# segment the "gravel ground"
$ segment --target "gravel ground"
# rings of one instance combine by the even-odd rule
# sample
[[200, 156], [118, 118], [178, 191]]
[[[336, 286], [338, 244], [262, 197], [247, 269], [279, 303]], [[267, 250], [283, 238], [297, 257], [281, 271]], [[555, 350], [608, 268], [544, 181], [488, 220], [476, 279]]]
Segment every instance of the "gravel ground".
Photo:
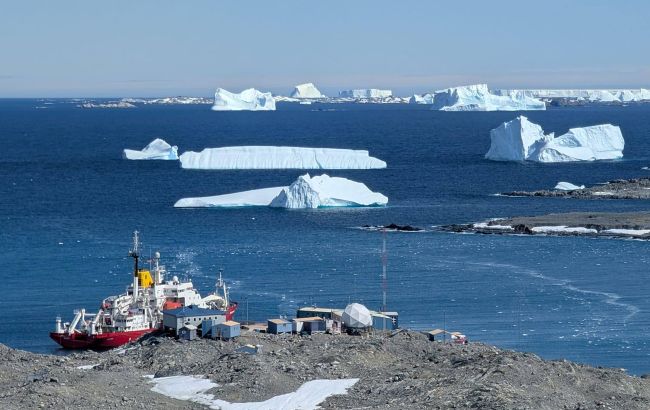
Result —
[[[359, 382], [344, 395], [332, 396], [321, 404], [321, 408], [388, 409], [420, 408], [615, 409], [650, 409], [650, 379], [629, 376], [623, 370], [594, 368], [565, 361], [545, 361], [533, 354], [513, 352], [478, 343], [459, 345], [428, 341], [427, 337], [417, 332], [405, 331], [392, 337], [380, 333], [368, 336], [328, 335], [322, 334], [313, 336], [248, 334], [229, 342], [202, 339], [189, 342], [180, 342], [170, 338], [152, 336], [126, 348], [101, 353], [83, 352], [64, 356], [40, 355], [0, 346], [3, 360], [0, 364], [0, 407], [4, 409], [49, 408], [169, 408], [205, 408], [199, 404], [172, 399], [151, 391], [152, 384], [143, 376], [204, 375], [219, 385], [209, 392], [218, 398], [233, 402], [263, 401], [277, 395], [294, 391], [305, 382], [316, 379], [359, 378]], [[236, 349], [245, 344], [263, 345], [259, 354], [240, 353]], [[84, 370], [77, 368], [86, 365], [96, 365], [93, 369]]]

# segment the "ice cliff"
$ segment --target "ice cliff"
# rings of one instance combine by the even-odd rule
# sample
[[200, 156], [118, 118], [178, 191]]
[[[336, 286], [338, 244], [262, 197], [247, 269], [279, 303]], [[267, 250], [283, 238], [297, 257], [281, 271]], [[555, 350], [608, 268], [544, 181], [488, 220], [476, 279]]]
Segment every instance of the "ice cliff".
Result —
[[372, 192], [365, 184], [338, 177], [330, 177], [325, 174], [313, 177], [306, 174], [301, 176], [288, 187], [276, 187], [252, 190], [216, 196], [193, 198], [184, 198], [176, 202], [175, 207], [232, 207], [265, 206], [284, 208], [309, 208], [340, 207], [383, 206], [387, 204], [388, 198], [380, 193]]
[[214, 104], [211, 110], [218, 111], [271, 111], [276, 109], [275, 101], [271, 94], [261, 92], [253, 88], [247, 89], [238, 94], [230, 92], [222, 88], [218, 88], [215, 93]]
[[485, 157], [492, 160], [506, 161], [564, 162], [615, 159], [623, 157], [624, 140], [619, 127], [607, 124], [578, 128], [573, 128], [557, 138], [552, 133], [546, 136], [539, 125], [532, 123], [524, 116], [520, 116], [510, 121], [504, 123], [490, 131], [491, 145], [489, 150]]
[[290, 98], [301, 99], [322, 99], [327, 97], [321, 93], [315, 86], [313, 83], [307, 83], [301, 84], [296, 86], [290, 96]]
[[234, 146], [236, 147], [207, 148], [200, 152], [185, 151], [180, 157], [182, 168], [193, 169], [364, 169], [385, 168], [387, 163], [369, 155], [368, 151], [358, 150], [322, 148], [285, 147], [269, 146]]
[[179, 158], [177, 152], [179, 147], [169, 145], [167, 142], [159, 138], [157, 138], [150, 142], [146, 147], [139, 151], [138, 150], [124, 149], [123, 152], [123, 158], [131, 160], [178, 160]]
[[[444, 90], [436, 91], [433, 96], [432, 107], [433, 110], [451, 111], [515, 111], [538, 110], [545, 110], [545, 103], [537, 99], [524, 95], [517, 95], [513, 96], [509, 95], [502, 96], [491, 93], [486, 84], [473, 85], [450, 88]], [[425, 95], [420, 103], [428, 103], [432, 98]]]

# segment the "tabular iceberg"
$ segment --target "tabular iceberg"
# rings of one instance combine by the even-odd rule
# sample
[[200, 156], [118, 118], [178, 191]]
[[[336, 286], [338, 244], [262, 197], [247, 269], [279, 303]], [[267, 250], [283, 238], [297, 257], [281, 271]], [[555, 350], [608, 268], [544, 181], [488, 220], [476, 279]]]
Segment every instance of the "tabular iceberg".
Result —
[[492, 160], [505, 161], [521, 161], [528, 160], [538, 162], [562, 162], [616, 159], [623, 157], [624, 139], [619, 127], [608, 124], [579, 128], [572, 128], [565, 134], [554, 138], [553, 134], [545, 135], [539, 125], [532, 123], [524, 116], [520, 116], [512, 120], [504, 123], [490, 131], [491, 141], [491, 146], [485, 157]]
[[146, 147], [139, 151], [138, 150], [124, 149], [123, 152], [123, 158], [131, 160], [178, 160], [179, 158], [177, 152], [179, 147], [169, 145], [167, 142], [159, 138], [157, 138], [150, 142]]
[[339, 92], [339, 97], [342, 98], [367, 99], [379, 99], [388, 98], [392, 96], [392, 90], [376, 89], [354, 89], [352, 90], [345, 90]]
[[379, 193], [372, 192], [365, 184], [338, 177], [330, 177], [325, 174], [311, 178], [307, 173], [306, 175], [301, 176], [288, 187], [276, 187], [252, 190], [241, 192], [207, 197], [189, 198], [184, 198], [176, 202], [174, 206], [182, 208], [191, 207], [236, 207], [265, 206], [296, 209], [301, 208], [348, 207], [375, 206], [385, 206], [388, 201], [387, 197]]
[[446, 111], [516, 111], [539, 110], [545, 110], [545, 102], [525, 95], [509, 95], [505, 96], [493, 94], [490, 92], [486, 84], [479, 84], [466, 86], [450, 88], [435, 92], [432, 109]]
[[180, 158], [182, 168], [191, 169], [339, 169], [367, 169], [386, 168], [386, 162], [370, 156], [367, 150], [359, 150], [320, 148], [287, 147], [267, 146], [234, 146], [236, 147], [207, 148], [200, 152], [187, 151], [182, 154]]
[[296, 86], [290, 96], [290, 98], [301, 99], [322, 99], [327, 97], [321, 93], [315, 86], [313, 83], [307, 83], [301, 84]]
[[521, 95], [534, 98], [557, 99], [562, 99], [593, 102], [595, 103], [630, 102], [635, 102], [650, 101], [650, 90], [646, 89], [547, 89], [511, 90], [504, 89], [495, 91], [496, 95], [509, 96]]
[[218, 88], [215, 93], [214, 105], [212, 106], [212, 110], [217, 111], [273, 111], [276, 109], [275, 100], [270, 93], [264, 93], [252, 88], [247, 89], [238, 94], [230, 92], [222, 88]]

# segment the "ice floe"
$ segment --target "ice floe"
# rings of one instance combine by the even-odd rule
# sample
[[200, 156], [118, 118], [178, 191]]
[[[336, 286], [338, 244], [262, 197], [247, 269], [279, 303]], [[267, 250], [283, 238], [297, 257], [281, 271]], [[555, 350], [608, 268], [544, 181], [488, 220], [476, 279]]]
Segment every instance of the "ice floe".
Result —
[[379, 193], [372, 192], [365, 184], [338, 177], [330, 177], [325, 174], [313, 177], [308, 174], [301, 176], [288, 187], [276, 187], [252, 190], [229, 194], [194, 198], [183, 198], [176, 202], [174, 206], [179, 208], [208, 207], [234, 207], [265, 206], [285, 208], [313, 208], [377, 206], [385, 206], [388, 201], [387, 197]]
[[505, 161], [565, 162], [576, 161], [586, 161], [616, 159], [623, 157], [624, 141], [620, 128], [611, 124], [607, 124], [571, 129], [565, 134], [555, 138], [553, 134], [545, 135], [541, 127], [531, 122], [524, 116], [520, 116], [512, 120], [503, 123], [498, 127], [490, 131], [491, 145], [489, 150], [485, 157], [490, 160]]
[[582, 185], [578, 186], [568, 182], [558, 182], [554, 189], [559, 190], [565, 191], [578, 190], [585, 189], [585, 185]]
[[178, 146], [172, 146], [162, 139], [156, 138], [140, 151], [136, 150], [126, 149], [123, 150], [123, 158], [131, 160], [178, 160]]
[[316, 87], [313, 83], [306, 83], [302, 84], [296, 86], [293, 91], [290, 95], [290, 98], [297, 99], [322, 99], [327, 97], [321, 93]]
[[420, 103], [432, 104], [432, 109], [444, 111], [516, 111], [539, 110], [545, 110], [545, 104], [543, 101], [523, 95], [510, 95], [504, 96], [491, 93], [486, 84], [478, 84], [476, 85], [460, 86], [437, 91], [433, 94], [433, 98], [429, 95], [423, 95]]
[[212, 408], [224, 410], [283, 410], [306, 409], [317, 409], [319, 404], [326, 400], [329, 396], [346, 394], [348, 390], [356, 384], [359, 379], [314, 380], [304, 383], [295, 392], [279, 395], [262, 402], [253, 402], [233, 403], [223, 400], [216, 399], [213, 395], [206, 392], [219, 385], [208, 380], [197, 376], [175, 376], [156, 378], [149, 376], [154, 386], [151, 390], [171, 398], [198, 403]]
[[246, 89], [240, 93], [233, 93], [219, 87], [215, 93], [214, 103], [212, 107], [213, 111], [273, 111], [276, 109], [275, 100], [270, 93], [261, 92], [253, 88]]
[[386, 162], [370, 156], [367, 150], [358, 150], [323, 148], [286, 147], [269, 146], [238, 146], [234, 147], [207, 148], [200, 152], [187, 151], [180, 156], [181, 166], [187, 169], [335, 169], [365, 169], [386, 168]]

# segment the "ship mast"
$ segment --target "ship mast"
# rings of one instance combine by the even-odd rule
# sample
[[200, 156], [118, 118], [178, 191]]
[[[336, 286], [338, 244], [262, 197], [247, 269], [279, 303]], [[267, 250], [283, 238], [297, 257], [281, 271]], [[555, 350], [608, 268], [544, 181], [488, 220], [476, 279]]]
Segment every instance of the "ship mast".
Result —
[[139, 262], [139, 249], [140, 245], [139, 236], [139, 232], [136, 230], [133, 235], [133, 248], [129, 251], [128, 256], [134, 258], [133, 288], [133, 298], [134, 302], [137, 301], [138, 295], [138, 290], [139, 284], [138, 280]]

